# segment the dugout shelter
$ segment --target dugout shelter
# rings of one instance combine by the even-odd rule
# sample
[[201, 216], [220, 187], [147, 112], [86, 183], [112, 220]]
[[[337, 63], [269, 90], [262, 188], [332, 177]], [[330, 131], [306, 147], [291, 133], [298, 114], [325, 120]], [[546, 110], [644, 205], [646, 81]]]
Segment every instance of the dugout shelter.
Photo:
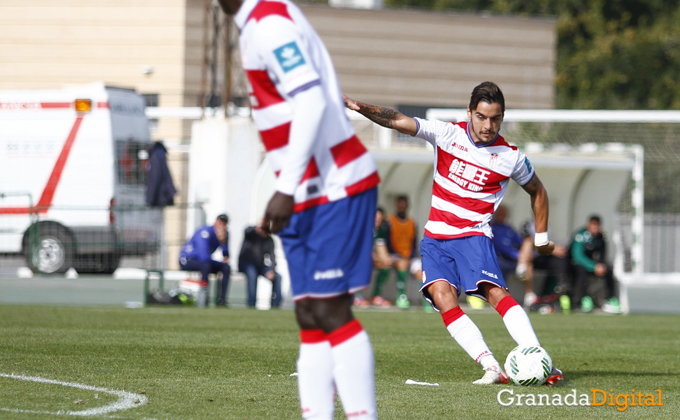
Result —
[[[566, 244], [574, 231], [585, 224], [589, 215], [596, 213], [602, 216], [604, 229], [609, 235], [608, 259], [613, 262], [616, 274], [620, 282], [622, 307], [633, 312], [678, 313], [677, 300], [680, 296], [680, 272], [669, 265], [680, 248], [672, 246], [679, 231], [672, 214], [661, 214], [654, 201], [645, 200], [644, 184], [657, 167], [663, 169], [664, 162], [653, 164], [660, 159], [674, 160], [673, 149], [662, 149], [643, 135], [650, 130], [658, 140], [661, 130], [671, 139], [676, 122], [680, 122], [680, 113], [672, 111], [619, 111], [507, 110], [501, 134], [511, 143], [519, 146], [531, 160], [549, 193], [551, 238]], [[432, 151], [427, 143], [411, 138], [400, 138], [394, 131], [377, 126], [355, 112], [348, 112], [362, 141], [375, 156], [382, 181], [379, 188], [379, 203], [389, 213], [393, 212], [396, 195], [407, 194], [411, 203], [410, 214], [416, 218], [420, 236], [429, 213], [432, 176]], [[258, 166], [252, 172], [252, 183], [242, 186], [249, 191], [247, 205], [245, 196], [231, 197], [227, 206], [248, 207], [249, 222], [253, 223], [261, 216], [274, 188], [274, 175], [265, 160], [254, 159]], [[511, 209], [509, 222], [518, 229], [531, 215], [529, 198], [519, 186], [511, 182], [503, 203]], [[453, 121], [466, 119], [465, 109], [429, 110], [428, 117]], [[561, 129], [559, 135], [540, 133], [551, 127]], [[668, 200], [672, 198], [669, 187], [664, 189]], [[651, 183], [651, 190], [647, 193], [659, 193]], [[259, 144], [256, 134], [252, 141]]]
[[[629, 192], [634, 173], [641, 163], [642, 157], [638, 148], [615, 143], [583, 145], [579, 147], [558, 144], [547, 147], [543, 144], [528, 142], [519, 146], [526, 153], [548, 191], [550, 203], [550, 224], [551, 238], [558, 243], [568, 244], [574, 231], [584, 225], [591, 214], [599, 214], [603, 220], [603, 229], [609, 233], [609, 248], [608, 257], [621, 272], [625, 265], [641, 267], [641, 263], [629, 257], [635, 244], [630, 238], [625, 242], [619, 227], [618, 207], [623, 195]], [[433, 149], [425, 141], [403, 147], [393, 143], [387, 145], [386, 134], [378, 132], [378, 137], [383, 136], [383, 140], [370, 150], [376, 161], [381, 179], [379, 190], [379, 205], [385, 208], [387, 213], [393, 213], [396, 196], [407, 195], [410, 203], [409, 213], [415, 218], [418, 228], [418, 240], [422, 238], [423, 228], [429, 216], [433, 178]], [[510, 209], [509, 224], [519, 229], [523, 223], [533, 217], [528, 194], [512, 180], [502, 203]], [[263, 214], [268, 200], [274, 190], [274, 175], [265, 158], [258, 170], [255, 179], [251, 207], [254, 211], [253, 217]], [[456, 120], [446, 115], [438, 116], [434, 118]], [[639, 216], [644, 211], [640, 207]]]

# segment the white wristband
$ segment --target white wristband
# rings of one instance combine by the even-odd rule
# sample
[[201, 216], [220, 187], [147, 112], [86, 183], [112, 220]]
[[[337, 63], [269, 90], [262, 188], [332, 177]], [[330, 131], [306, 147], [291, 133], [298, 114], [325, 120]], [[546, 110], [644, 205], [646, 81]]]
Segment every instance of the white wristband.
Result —
[[538, 247], [544, 246], [548, 244], [549, 242], [548, 236], [548, 232], [544, 232], [540, 233], [536, 232], [538, 233], [535, 233], [534, 242], [535, 246]]

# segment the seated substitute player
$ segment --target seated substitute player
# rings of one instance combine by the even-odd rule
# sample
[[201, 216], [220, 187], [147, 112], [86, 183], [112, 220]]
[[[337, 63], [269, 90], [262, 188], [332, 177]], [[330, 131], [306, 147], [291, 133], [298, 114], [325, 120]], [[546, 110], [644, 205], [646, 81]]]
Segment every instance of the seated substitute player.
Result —
[[[389, 237], [389, 227], [385, 217], [384, 208], [378, 207], [376, 211], [373, 235], [372, 259], [374, 268], [377, 269], [377, 273], [372, 302], [375, 306], [384, 307], [391, 307], [390, 302], [380, 296], [381, 288], [388, 276], [393, 262], [392, 256], [390, 255], [388, 247]], [[354, 299], [354, 305], [360, 307], [365, 308], [370, 306], [371, 302], [364, 297], [361, 292], [356, 292]]]
[[346, 418], [366, 420], [377, 418], [374, 376], [374, 358], [369, 336], [351, 311], [353, 294], [367, 287], [370, 281], [372, 236], [377, 200], [378, 171], [372, 156], [357, 137], [345, 111], [341, 90], [328, 52], [317, 34], [296, 5], [288, 0], [218, 0], [224, 12], [234, 15], [234, 21], [240, 32], [240, 50], [243, 69], [249, 81], [252, 116], [267, 153], [267, 158], [277, 177], [276, 190], [266, 207], [261, 226], [268, 232], [279, 233], [289, 268], [297, 323], [300, 328], [301, 345], [297, 365], [299, 393], [303, 418], [334, 419], [336, 393], [340, 396]]
[[[526, 312], [509, 294], [500, 269], [491, 239], [492, 233], [489, 223], [508, 186], [509, 178], [514, 179], [530, 195], [538, 232], [535, 237], [535, 246], [542, 255], [551, 254], [555, 244], [548, 240], [548, 200], [547, 193], [526, 156], [515, 147], [509, 145], [499, 133], [505, 110], [505, 101], [500, 88], [492, 82], [484, 82], [473, 89], [469, 105], [467, 122], [452, 123], [408, 117], [392, 109], [361, 103], [345, 96], [345, 105], [379, 124], [425, 140], [434, 145], [434, 178], [431, 209], [421, 246], [423, 270], [421, 293], [441, 314], [448, 331], [458, 343], [485, 371], [485, 375], [473, 384], [507, 383], [507, 376], [488, 348], [479, 329], [459, 307], [458, 298], [462, 287], [467, 294], [487, 300], [500, 314], [508, 331], [518, 345], [529, 346], [540, 345]], [[562, 378], [562, 372], [554, 367], [547, 382], [550, 386]]]
[[[378, 269], [372, 301], [373, 306], [384, 307], [391, 307], [390, 302], [381, 296], [381, 290], [389, 276], [392, 265], [397, 270], [397, 293], [396, 306], [403, 309], [410, 308], [410, 303], [407, 296], [407, 289], [408, 271], [411, 264], [411, 259], [415, 257], [417, 247], [416, 238], [416, 224], [412, 217], [407, 216], [408, 204], [408, 198], [401, 194], [396, 201], [396, 213], [388, 217], [380, 226], [376, 225], [375, 230], [375, 235], [380, 235], [380, 239], [376, 237], [376, 245], [379, 250], [384, 249], [389, 252], [388, 258], [383, 258], [379, 265], [374, 255], [374, 264]], [[383, 246], [378, 245], [378, 240], [382, 240]]]
[[[544, 297], [548, 296], [554, 293], [560, 296], [560, 301], [563, 311], [570, 311], [569, 297], [564, 294], [570, 289], [569, 278], [569, 259], [567, 258], [568, 250], [563, 244], [556, 244], [551, 255], [541, 255], [536, 252], [533, 245], [533, 239], [535, 235], [535, 225], [534, 221], [530, 220], [523, 224], [522, 231], [524, 238], [520, 253], [519, 259], [525, 267], [518, 269], [518, 273], [520, 273], [526, 278], [526, 282], [533, 283], [535, 269], [542, 270], [547, 272], [548, 277], [539, 296]], [[556, 284], [548, 282], [550, 277], [556, 280]]]
[[591, 274], [605, 279], [606, 292], [605, 301], [602, 307], [603, 311], [616, 314], [621, 313], [620, 304], [616, 295], [616, 280], [613, 274], [613, 267], [606, 263], [606, 245], [605, 236], [601, 230], [601, 218], [595, 214], [589, 217], [588, 224], [575, 233], [570, 248], [570, 253], [574, 275], [572, 306], [577, 307], [580, 302], [582, 312], [591, 312], [594, 306], [593, 300], [588, 293], [588, 281]]

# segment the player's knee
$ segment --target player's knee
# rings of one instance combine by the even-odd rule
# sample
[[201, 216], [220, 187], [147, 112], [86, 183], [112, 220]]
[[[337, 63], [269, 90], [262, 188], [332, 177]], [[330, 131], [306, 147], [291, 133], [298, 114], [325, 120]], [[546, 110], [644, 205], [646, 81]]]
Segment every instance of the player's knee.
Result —
[[428, 288], [428, 292], [438, 307], [443, 306], [457, 306], [457, 295], [455, 291], [448, 282], [439, 281], [431, 284]]
[[405, 258], [401, 258], [396, 262], [396, 266], [397, 270], [402, 271], [407, 271], [410, 265], [410, 260]]
[[494, 285], [486, 284], [482, 289], [483, 294], [487, 299], [490, 304], [495, 308], [499, 301], [508, 296], [510, 296], [509, 292], [504, 288]]

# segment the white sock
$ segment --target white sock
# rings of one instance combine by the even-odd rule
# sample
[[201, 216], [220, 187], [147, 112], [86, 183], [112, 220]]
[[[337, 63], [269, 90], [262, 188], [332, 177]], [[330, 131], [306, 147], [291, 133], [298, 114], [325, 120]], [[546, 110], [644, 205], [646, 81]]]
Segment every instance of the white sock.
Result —
[[541, 346], [534, 331], [531, 323], [526, 313], [523, 309], [511, 296], [507, 296], [500, 301], [496, 309], [502, 317], [505, 325], [512, 338], [521, 346]]
[[377, 419], [374, 372], [374, 358], [371, 344], [368, 335], [363, 329], [358, 320], [354, 319], [328, 335], [334, 362], [333, 372], [336, 386], [347, 418], [364, 420]]
[[484, 369], [491, 367], [497, 367], [502, 372], [500, 365], [490, 351], [484, 340], [481, 332], [471, 319], [458, 306], [442, 314], [443, 319], [447, 329], [451, 335], [476, 363], [480, 363]]
[[333, 380], [333, 359], [330, 345], [323, 330], [301, 330], [301, 341], [299, 357], [297, 362], [298, 384], [303, 419], [334, 419], [335, 397], [335, 388]]

